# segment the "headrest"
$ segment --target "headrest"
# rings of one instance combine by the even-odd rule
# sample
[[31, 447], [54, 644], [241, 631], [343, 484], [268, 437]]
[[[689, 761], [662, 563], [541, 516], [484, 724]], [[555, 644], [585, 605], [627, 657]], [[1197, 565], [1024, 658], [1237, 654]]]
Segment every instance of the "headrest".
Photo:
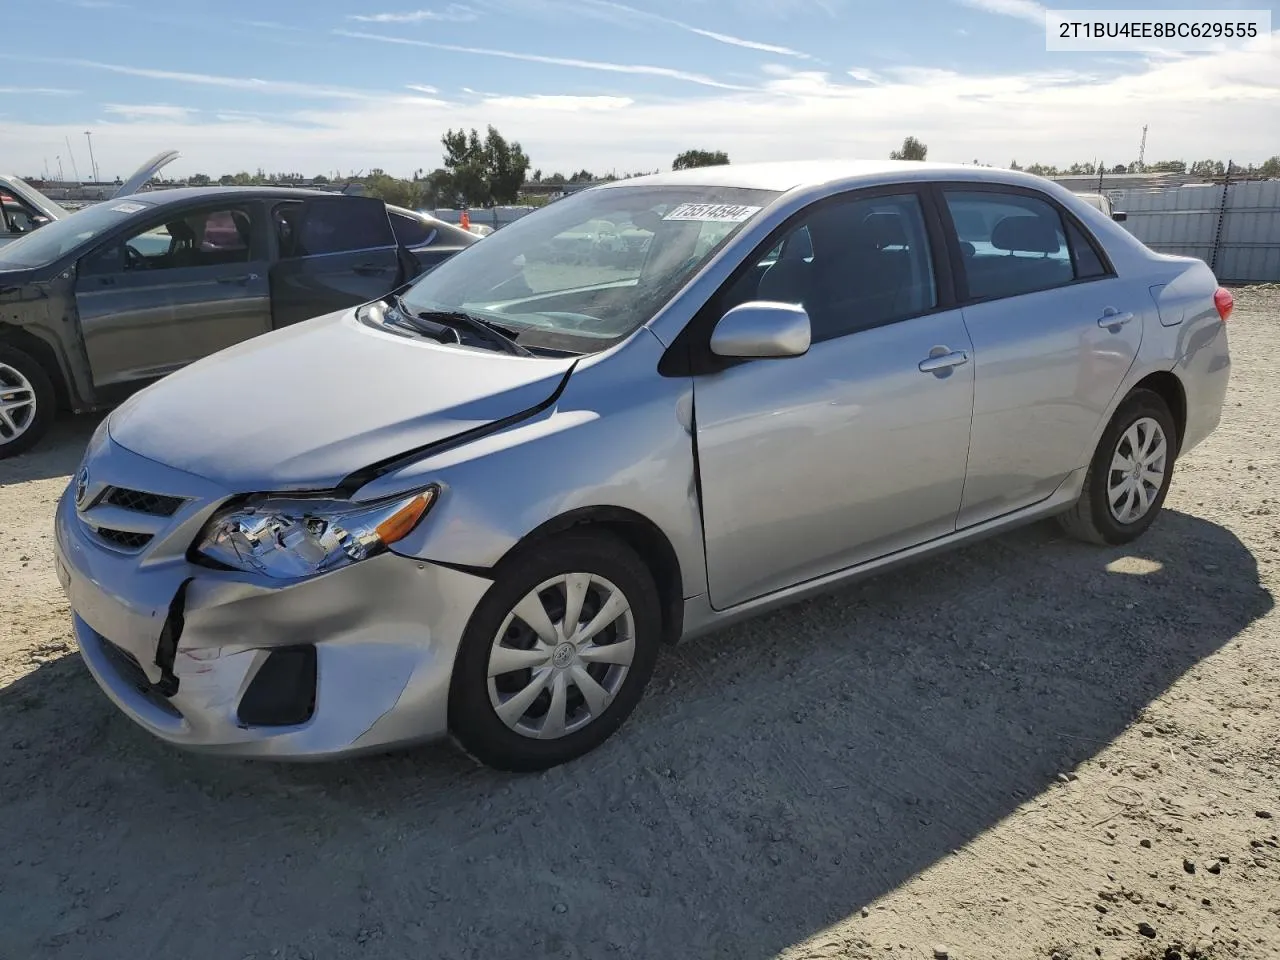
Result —
[[195, 231], [185, 220], [177, 219], [166, 224], [166, 228], [169, 233], [176, 241], [191, 244], [195, 243], [196, 237]]
[[865, 217], [862, 224], [865, 242], [878, 248], [889, 246], [908, 246], [907, 234], [900, 215], [896, 213], [872, 213]]
[[1060, 248], [1057, 231], [1045, 220], [1035, 216], [1010, 216], [999, 221], [992, 232], [991, 243], [995, 248], [1006, 251], [1032, 252], [1049, 254], [1058, 252]]

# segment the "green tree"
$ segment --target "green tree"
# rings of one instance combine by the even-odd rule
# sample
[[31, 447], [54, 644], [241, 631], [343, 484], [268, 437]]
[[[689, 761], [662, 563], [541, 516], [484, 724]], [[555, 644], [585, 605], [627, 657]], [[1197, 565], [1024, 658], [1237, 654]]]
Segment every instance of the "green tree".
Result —
[[194, 186], [204, 186], [212, 183], [211, 177], [202, 173], [198, 173], [188, 178], [188, 184]]
[[1280, 155], [1276, 155], [1265, 161], [1258, 167], [1257, 172], [1264, 177], [1280, 177]]
[[597, 179], [596, 175], [584, 168], [570, 177], [568, 182], [573, 183], [587, 183], [595, 181]]
[[369, 196], [376, 197], [391, 205], [415, 209], [422, 204], [422, 189], [416, 182], [391, 176], [381, 169], [375, 168], [362, 181]]
[[681, 153], [673, 160], [672, 170], [679, 170], [726, 165], [730, 164], [730, 159], [725, 151], [709, 151], [697, 149], [691, 149]]
[[518, 142], [508, 142], [493, 126], [489, 126], [484, 146], [485, 160], [487, 169], [490, 198], [495, 204], [510, 204], [516, 202], [527, 175], [530, 161]]
[[1193, 162], [1188, 172], [1192, 175], [1200, 177], [1209, 177], [1222, 176], [1225, 172], [1225, 166], [1221, 161], [1215, 160], [1202, 160]]
[[452, 207], [458, 204], [460, 199], [456, 189], [453, 176], [445, 168], [439, 168], [426, 175], [420, 181], [424, 205], [432, 208], [441, 207]]
[[891, 151], [890, 159], [899, 160], [922, 161], [926, 160], [928, 149], [926, 145], [913, 136], [905, 137], [900, 150]]
[[493, 126], [489, 126], [483, 142], [476, 130], [449, 130], [442, 137], [444, 168], [451, 176], [454, 190], [467, 204], [511, 203], [515, 201], [526, 178], [529, 166], [529, 159], [518, 142], [508, 142]]
[[1167, 160], [1145, 165], [1144, 172], [1161, 173], [1173, 173], [1184, 174], [1188, 171], [1185, 161], [1177, 160]]

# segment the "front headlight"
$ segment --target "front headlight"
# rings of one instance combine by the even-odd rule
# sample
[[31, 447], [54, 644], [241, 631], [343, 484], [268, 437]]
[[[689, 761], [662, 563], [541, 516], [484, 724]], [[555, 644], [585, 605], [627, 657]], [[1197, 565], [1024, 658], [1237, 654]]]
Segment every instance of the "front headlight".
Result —
[[277, 579], [294, 579], [327, 572], [385, 551], [389, 545], [407, 536], [426, 513], [436, 498], [436, 487], [376, 503], [354, 504], [345, 500], [273, 497], [251, 504], [237, 506], [216, 514], [204, 528], [194, 548], [199, 555], [234, 569], [261, 573]]

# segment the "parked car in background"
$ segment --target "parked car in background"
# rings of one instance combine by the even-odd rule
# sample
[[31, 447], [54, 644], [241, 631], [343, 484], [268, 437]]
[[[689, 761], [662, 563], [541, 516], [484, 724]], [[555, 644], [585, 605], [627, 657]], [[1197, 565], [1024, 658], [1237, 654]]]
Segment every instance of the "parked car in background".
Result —
[[12, 175], [0, 175], [0, 247], [25, 235], [46, 224], [70, 215], [68, 211], [20, 178]]
[[[0, 175], [0, 247], [49, 223], [66, 218], [76, 211], [65, 208], [20, 178], [12, 175]], [[180, 156], [176, 150], [165, 150], [150, 158], [125, 181], [116, 183], [111, 200], [138, 192], [164, 167]]]
[[[1157, 254], [1068, 190], [1023, 173], [915, 162], [718, 166], [630, 179], [573, 195], [512, 224], [393, 295], [274, 332], [193, 364], [134, 397], [101, 424], [56, 512], [56, 561], [85, 663], [114, 704], [153, 734], [180, 746], [269, 759], [335, 757], [452, 734], [476, 757], [499, 768], [530, 770], [565, 762], [603, 743], [637, 705], [661, 646], [900, 563], [1055, 514], [1069, 533], [1097, 544], [1129, 543], [1157, 519], [1177, 460], [1218, 425], [1228, 381], [1230, 296], [1200, 260]], [[644, 245], [644, 256], [620, 256], [619, 237]]]
[[1126, 222], [1128, 213], [1121, 211], [1115, 211], [1109, 197], [1103, 193], [1076, 193], [1081, 199], [1116, 222]]
[[480, 239], [434, 218], [372, 199], [292, 189], [207, 187], [157, 191], [103, 202], [55, 220], [0, 248], [0, 458], [30, 448], [48, 428], [59, 406], [79, 412], [112, 405], [130, 392], [197, 359], [270, 330], [382, 296]]

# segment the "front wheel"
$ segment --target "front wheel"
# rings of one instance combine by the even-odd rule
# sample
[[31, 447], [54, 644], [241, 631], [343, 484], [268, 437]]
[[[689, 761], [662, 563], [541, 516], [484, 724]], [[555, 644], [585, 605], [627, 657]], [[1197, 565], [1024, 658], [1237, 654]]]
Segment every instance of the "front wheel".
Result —
[[528, 771], [545, 769], [586, 754], [612, 735], [636, 706], [653, 670], [661, 634], [660, 602], [651, 574], [634, 552], [618, 539], [605, 534], [571, 533], [535, 545], [499, 567], [495, 581], [474, 612], [459, 650], [450, 692], [450, 728], [465, 750], [485, 764], [504, 770]]
[[55, 417], [56, 396], [52, 383], [43, 367], [27, 353], [6, 343], [0, 343], [0, 459], [23, 453], [35, 445], [49, 429]]
[[1068, 533], [1080, 539], [1099, 544], [1118, 545], [1130, 542], [1146, 531], [1155, 520], [1167, 495], [1177, 450], [1176, 427], [1166, 401], [1153, 391], [1139, 389], [1130, 394], [1120, 406], [1104, 433], [1089, 467], [1079, 499], [1071, 509], [1059, 517], [1059, 522]]

